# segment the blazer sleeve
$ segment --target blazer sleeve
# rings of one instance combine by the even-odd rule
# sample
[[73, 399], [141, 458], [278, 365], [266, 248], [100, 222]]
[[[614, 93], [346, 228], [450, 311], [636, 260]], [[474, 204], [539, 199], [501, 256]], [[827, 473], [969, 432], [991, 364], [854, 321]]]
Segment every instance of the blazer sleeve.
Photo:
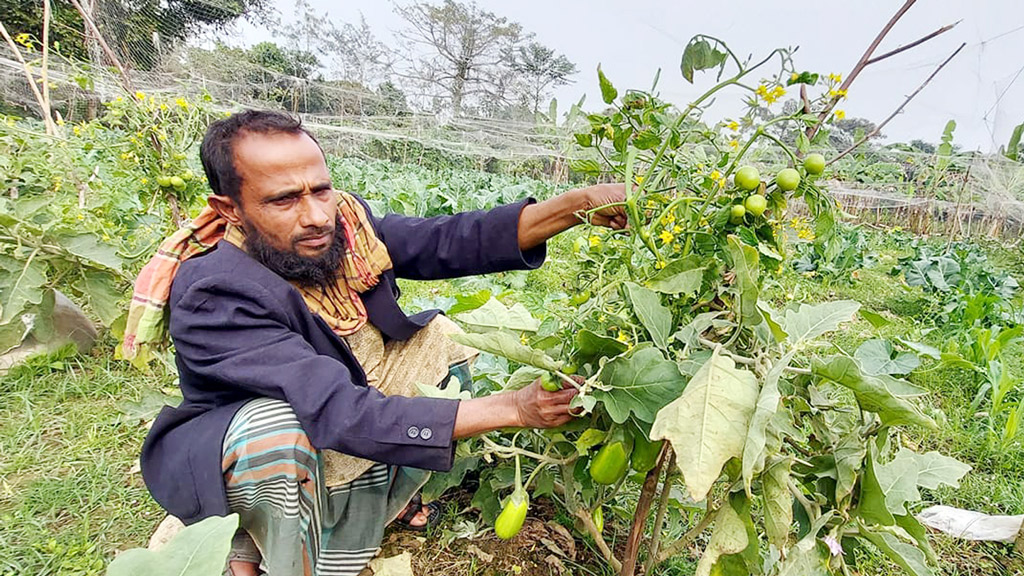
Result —
[[387, 246], [397, 277], [419, 280], [435, 280], [513, 270], [534, 269], [542, 265], [546, 257], [546, 243], [524, 252], [520, 250], [518, 242], [519, 214], [525, 206], [536, 201], [531, 198], [514, 204], [500, 206], [488, 211], [474, 211], [430, 218], [423, 218], [389, 214], [380, 218], [372, 217], [378, 234]]
[[195, 281], [175, 304], [169, 325], [179, 361], [212, 389], [241, 389], [247, 393], [289, 402], [314, 448], [327, 448], [378, 462], [435, 470], [449, 470], [454, 456], [452, 437], [458, 401], [384, 395], [374, 388], [354, 384], [349, 368], [337, 359], [319, 353], [294, 329], [284, 310], [290, 309], [263, 287], [251, 281], [221, 274]]

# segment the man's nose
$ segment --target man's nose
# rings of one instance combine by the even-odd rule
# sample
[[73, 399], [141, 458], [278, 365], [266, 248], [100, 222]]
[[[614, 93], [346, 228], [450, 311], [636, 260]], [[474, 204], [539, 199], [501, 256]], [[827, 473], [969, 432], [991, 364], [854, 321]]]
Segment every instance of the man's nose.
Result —
[[328, 209], [328, 205], [318, 201], [312, 194], [303, 196], [301, 211], [300, 224], [305, 227], [315, 227], [319, 228], [327, 226], [331, 220], [331, 215]]

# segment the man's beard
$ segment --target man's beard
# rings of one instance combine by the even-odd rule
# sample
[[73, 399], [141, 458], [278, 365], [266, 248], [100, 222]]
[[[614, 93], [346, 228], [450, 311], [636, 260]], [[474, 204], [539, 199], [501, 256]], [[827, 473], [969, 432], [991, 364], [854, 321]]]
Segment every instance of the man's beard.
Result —
[[304, 286], [325, 286], [335, 280], [345, 252], [345, 242], [340, 214], [336, 220], [332, 242], [323, 254], [313, 257], [300, 256], [296, 251], [296, 243], [304, 238], [320, 236], [331, 231], [326, 226], [292, 240], [292, 251], [280, 250], [272, 246], [256, 227], [247, 222], [245, 228], [246, 234], [243, 247], [249, 255], [272, 271], [284, 278]]

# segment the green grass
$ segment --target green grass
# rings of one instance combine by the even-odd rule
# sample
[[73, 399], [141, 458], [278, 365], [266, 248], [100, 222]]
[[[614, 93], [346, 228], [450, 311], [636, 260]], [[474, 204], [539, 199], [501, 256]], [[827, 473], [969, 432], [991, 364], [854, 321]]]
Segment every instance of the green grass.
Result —
[[91, 356], [63, 358], [59, 355], [37, 360], [0, 379], [0, 574], [100, 574], [116, 550], [143, 545], [164, 515], [145, 490], [139, 472], [133, 471], [146, 430], [140, 420], [126, 421], [121, 410], [129, 402], [141, 399], [144, 389], [171, 385], [170, 379], [144, 375], [111, 360], [112, 350], [108, 343], [97, 348]]

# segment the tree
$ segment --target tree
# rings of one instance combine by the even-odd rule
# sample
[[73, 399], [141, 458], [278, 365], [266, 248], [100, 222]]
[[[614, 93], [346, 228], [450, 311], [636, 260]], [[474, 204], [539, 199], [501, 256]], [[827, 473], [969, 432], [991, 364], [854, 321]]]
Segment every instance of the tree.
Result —
[[327, 32], [327, 53], [331, 58], [333, 64], [330, 69], [331, 75], [368, 86], [374, 83], [383, 84], [391, 72], [394, 57], [392, 50], [375, 36], [361, 14], [359, 24], [344, 23], [341, 29], [333, 28]]
[[540, 105], [550, 94], [549, 89], [571, 83], [569, 77], [577, 72], [577, 67], [563, 55], [556, 54], [554, 50], [535, 41], [523, 46], [519, 46], [512, 54], [510, 59], [512, 69], [519, 77], [519, 88], [521, 102], [535, 113], [539, 110]]
[[406, 7], [396, 6], [395, 10], [409, 26], [398, 34], [406, 41], [411, 64], [404, 76], [425, 86], [427, 97], [440, 95], [448, 98], [453, 112], [457, 116], [462, 114], [465, 107], [495, 94], [503, 73], [507, 68], [506, 55], [523, 39], [522, 25], [481, 9], [474, 3], [464, 4], [449, 0], [440, 5], [416, 3]]

